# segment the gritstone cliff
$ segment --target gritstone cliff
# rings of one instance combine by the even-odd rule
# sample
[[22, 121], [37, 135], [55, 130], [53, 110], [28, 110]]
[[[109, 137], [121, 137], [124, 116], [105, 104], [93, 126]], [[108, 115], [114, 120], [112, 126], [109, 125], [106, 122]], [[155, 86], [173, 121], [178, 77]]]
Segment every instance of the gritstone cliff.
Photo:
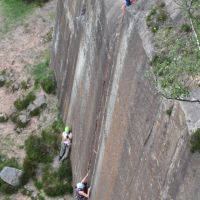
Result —
[[[58, 95], [60, 106], [64, 121], [71, 124], [73, 128], [74, 137], [71, 157], [72, 161], [74, 183], [81, 179], [86, 172], [89, 162], [90, 168], [90, 178], [92, 186], [91, 200], [156, 200], [160, 199], [195, 200], [200, 199], [200, 160], [198, 155], [191, 155], [189, 148], [189, 140], [192, 129], [198, 127], [199, 113], [199, 104], [167, 100], [158, 95], [151, 81], [146, 78], [145, 74], [149, 67], [149, 62], [154, 54], [152, 42], [152, 34], [146, 26], [146, 17], [154, 1], [140, 0], [135, 7], [130, 8], [122, 19], [121, 4], [120, 0], [113, 1], [105, 0], [85, 0], [81, 1], [67, 0], [58, 0], [57, 17], [55, 29], [52, 60], [51, 64], [55, 71], [58, 87]], [[168, 10], [174, 19], [179, 15], [173, 9], [173, 1], [166, 0]], [[169, 109], [173, 109], [170, 116], [165, 113]], [[198, 91], [195, 92], [196, 97], [200, 96]]]

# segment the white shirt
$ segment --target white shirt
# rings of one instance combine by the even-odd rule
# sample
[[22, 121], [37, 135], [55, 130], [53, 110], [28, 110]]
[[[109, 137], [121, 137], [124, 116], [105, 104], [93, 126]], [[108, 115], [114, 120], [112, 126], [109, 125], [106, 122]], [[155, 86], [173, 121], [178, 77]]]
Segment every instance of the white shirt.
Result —
[[[69, 145], [67, 146], [71, 145], [72, 135], [71, 131], [70, 133], [63, 132], [62, 135], [62, 139], [63, 143]], [[67, 136], [68, 136], [68, 137], [67, 138]]]

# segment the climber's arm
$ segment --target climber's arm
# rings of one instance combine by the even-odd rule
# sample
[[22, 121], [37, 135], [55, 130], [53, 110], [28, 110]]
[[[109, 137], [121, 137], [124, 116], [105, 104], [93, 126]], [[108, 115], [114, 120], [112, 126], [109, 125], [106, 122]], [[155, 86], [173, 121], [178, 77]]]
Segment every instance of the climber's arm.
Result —
[[84, 178], [83, 178], [81, 182], [83, 183], [87, 183], [88, 172]]
[[87, 198], [89, 198], [89, 192], [87, 195], [85, 192], [81, 191], [79, 191], [79, 194]]

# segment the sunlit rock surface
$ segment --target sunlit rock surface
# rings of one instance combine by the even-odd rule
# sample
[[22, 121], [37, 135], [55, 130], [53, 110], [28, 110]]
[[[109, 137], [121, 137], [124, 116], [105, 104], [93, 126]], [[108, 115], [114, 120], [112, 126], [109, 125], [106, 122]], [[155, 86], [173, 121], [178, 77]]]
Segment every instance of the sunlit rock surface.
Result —
[[[98, 200], [140, 200], [176, 199], [185, 200], [191, 199], [198, 200], [200, 193], [199, 184], [200, 180], [199, 155], [191, 155], [189, 148], [189, 137], [188, 124], [185, 114], [186, 107], [178, 101], [169, 101], [160, 97], [156, 92], [151, 80], [147, 78], [150, 60], [154, 54], [152, 42], [152, 34], [146, 26], [146, 17], [154, 1], [141, 0], [135, 5], [129, 8], [123, 18], [121, 9], [122, 1], [94, 0], [77, 1], [71, 0], [58, 0], [57, 17], [55, 28], [52, 61], [51, 65], [55, 71], [58, 87], [58, 95], [61, 111], [65, 122], [72, 125], [74, 137], [71, 155], [74, 184], [84, 176], [90, 166], [90, 182], [92, 186], [91, 200]], [[170, 0], [166, 4], [170, 14], [174, 8], [170, 8]], [[198, 104], [192, 103], [193, 110], [199, 109]], [[174, 20], [179, 13], [175, 13], [172, 17]], [[165, 111], [172, 109], [170, 115]]]

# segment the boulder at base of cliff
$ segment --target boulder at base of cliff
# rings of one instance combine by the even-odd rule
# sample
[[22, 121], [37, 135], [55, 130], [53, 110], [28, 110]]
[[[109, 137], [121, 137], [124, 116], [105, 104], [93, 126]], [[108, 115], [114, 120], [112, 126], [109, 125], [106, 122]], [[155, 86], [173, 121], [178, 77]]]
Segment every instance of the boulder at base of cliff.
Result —
[[21, 177], [23, 172], [21, 170], [11, 167], [5, 167], [1, 170], [0, 174], [0, 178], [7, 183], [13, 186], [18, 186], [20, 183], [20, 177]]
[[0, 87], [4, 86], [4, 85], [6, 81], [6, 77], [4, 75], [0, 75]]
[[0, 114], [0, 123], [3, 122], [4, 122], [8, 121], [8, 117], [9, 118], [7, 114], [1, 113]]
[[27, 109], [28, 111], [29, 113], [30, 111], [31, 116], [35, 116], [39, 114], [40, 113], [40, 109], [42, 109], [46, 104], [46, 97], [45, 95], [41, 95], [37, 97], [33, 102], [33, 103], [30, 104]]
[[17, 127], [23, 128], [26, 127], [30, 120], [30, 117], [28, 112], [24, 111], [23, 111], [19, 114], [18, 118], [17, 125]]

